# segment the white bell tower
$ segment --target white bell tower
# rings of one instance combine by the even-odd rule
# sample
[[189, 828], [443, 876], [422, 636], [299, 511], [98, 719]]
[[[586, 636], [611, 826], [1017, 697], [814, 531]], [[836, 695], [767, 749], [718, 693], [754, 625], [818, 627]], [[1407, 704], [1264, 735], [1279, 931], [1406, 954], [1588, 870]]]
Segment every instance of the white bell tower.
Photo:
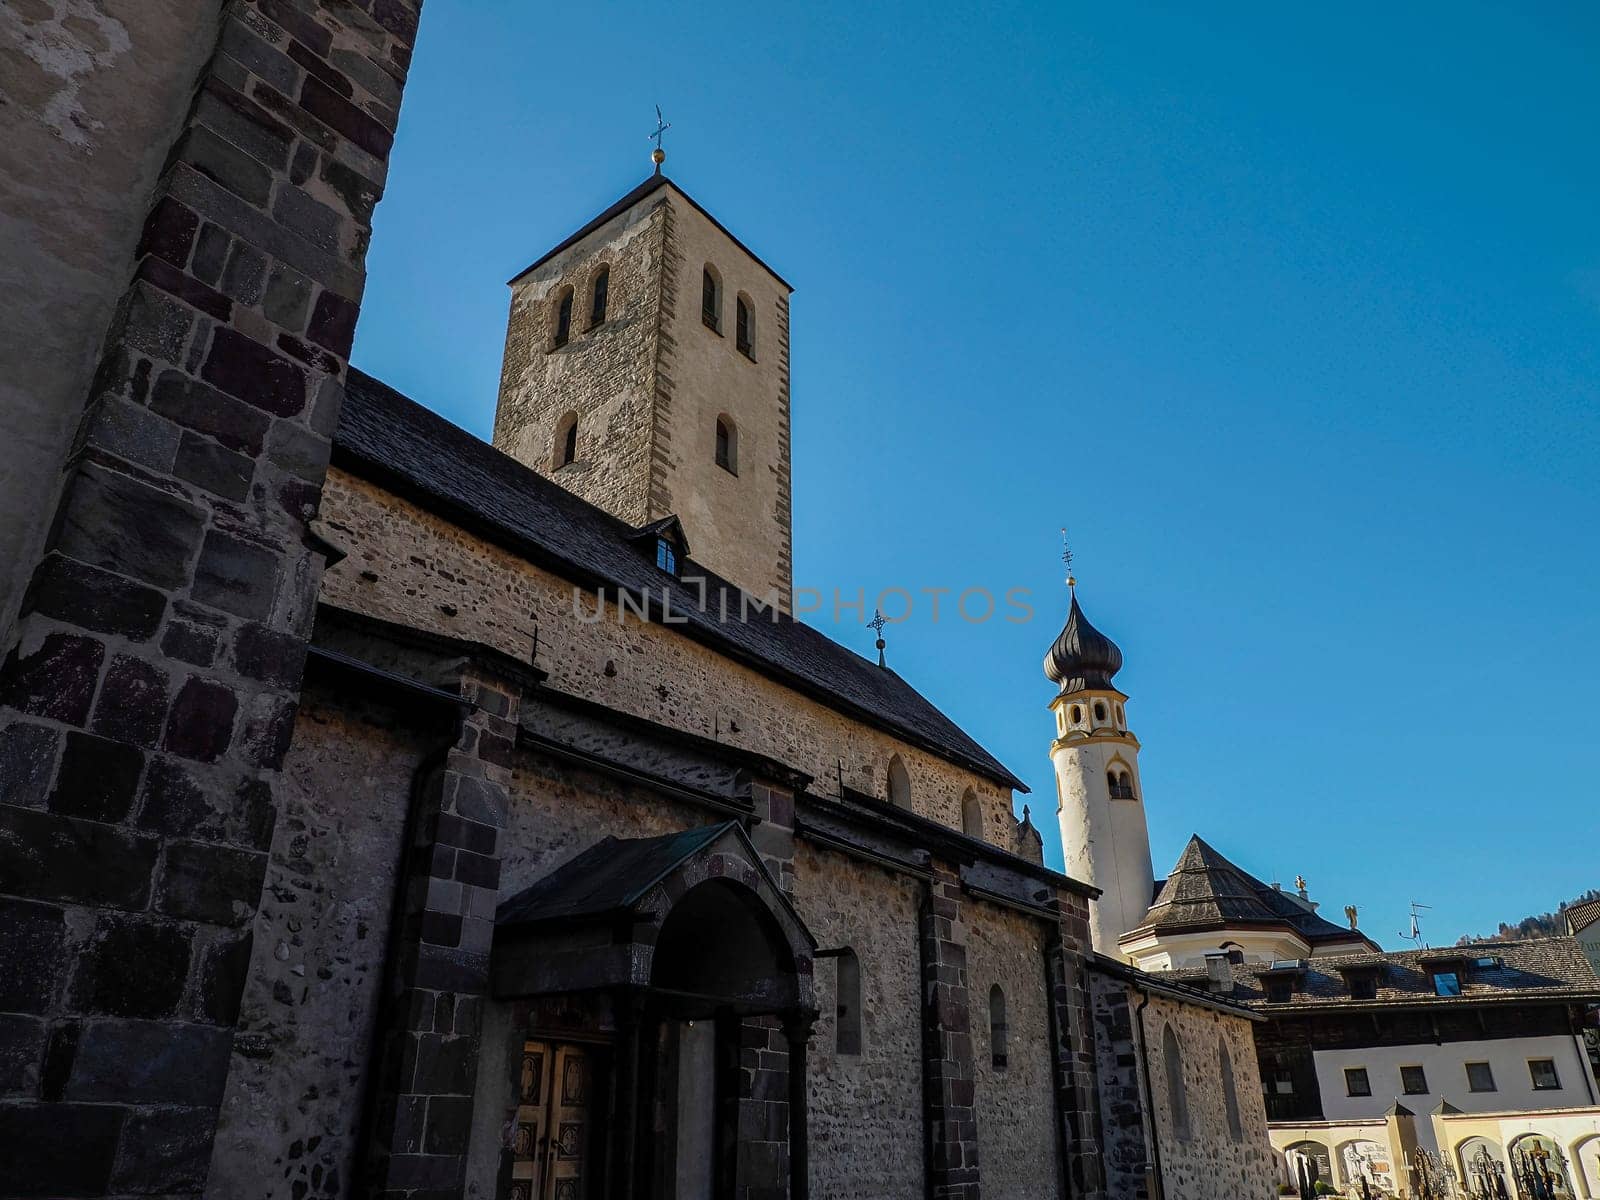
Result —
[[1117, 943], [1120, 936], [1138, 925], [1153, 901], [1153, 872], [1137, 757], [1140, 743], [1128, 729], [1125, 708], [1127, 698], [1111, 682], [1123, 663], [1120, 649], [1086, 620], [1073, 589], [1068, 621], [1044, 659], [1044, 671], [1060, 690], [1050, 705], [1057, 723], [1050, 753], [1057, 780], [1058, 812], [1067, 875], [1101, 889], [1102, 895], [1090, 904], [1090, 926], [1093, 949], [1108, 956], [1123, 958]]

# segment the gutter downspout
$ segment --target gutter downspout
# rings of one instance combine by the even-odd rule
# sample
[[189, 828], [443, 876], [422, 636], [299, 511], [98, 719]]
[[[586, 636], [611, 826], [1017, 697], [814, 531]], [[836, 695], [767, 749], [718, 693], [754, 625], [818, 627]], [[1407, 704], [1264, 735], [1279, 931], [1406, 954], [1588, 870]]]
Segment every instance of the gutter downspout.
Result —
[[1139, 1058], [1146, 1111], [1149, 1115], [1149, 1140], [1152, 1164], [1152, 1200], [1165, 1200], [1164, 1178], [1161, 1163], [1157, 1118], [1150, 1081], [1150, 1071], [1148, 1055], [1148, 1043], [1143, 1015], [1151, 999], [1151, 995], [1136, 983], [1130, 980], [1130, 985], [1143, 997], [1135, 1010], [1135, 1015], [1139, 1044]]

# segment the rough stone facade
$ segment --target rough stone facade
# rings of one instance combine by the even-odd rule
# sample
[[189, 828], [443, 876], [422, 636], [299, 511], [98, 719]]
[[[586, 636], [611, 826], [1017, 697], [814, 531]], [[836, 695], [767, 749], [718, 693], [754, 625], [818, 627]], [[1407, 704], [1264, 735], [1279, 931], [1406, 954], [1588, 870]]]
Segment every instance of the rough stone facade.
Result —
[[831, 851], [802, 844], [797, 855], [800, 911], [824, 947], [852, 949], [860, 965], [862, 1036], [860, 1054], [837, 1053], [838, 959], [819, 959], [815, 973], [820, 1017], [812, 1046], [811, 1096], [814, 1194], [846, 1200], [912, 1200], [925, 1194], [920, 1086], [920, 965], [915, 925], [923, 886], [913, 876], [896, 876]]
[[[0, 1142], [14, 1148], [7, 1186], [35, 1194], [196, 1194], [205, 1177], [276, 811], [275, 783], [290, 737], [323, 553], [306, 524], [315, 512], [364, 279], [363, 264], [373, 207], [381, 194], [418, 17], [417, 0], [239, 0], [189, 17], [158, 11], [125, 80], [106, 82], [109, 109], [122, 89], [149, 90], [128, 119], [152, 141], [92, 180], [94, 189], [126, 188], [83, 250], [115, 256], [81, 282], [88, 298], [46, 347], [63, 355], [20, 410], [36, 415], [46, 443], [70, 422], [80, 430], [61, 473], [60, 502], [0, 672], [0, 900], [29, 934], [12, 972], [26, 983], [2, 999], [4, 1056], [31, 1064], [0, 1105]], [[38, 31], [55, 19], [72, 37], [107, 42], [84, 61], [99, 65], [124, 37], [91, 6], [28, 4], [7, 6], [3, 20], [24, 54], [66, 52]], [[70, 143], [99, 117], [68, 110], [100, 93], [88, 66], [38, 110], [36, 88], [14, 115], [43, 120]], [[39, 243], [56, 262], [20, 260], [61, 288], [63, 243], [45, 236]], [[100, 367], [70, 418], [62, 409], [96, 343]], [[102, 336], [90, 333], [115, 278], [131, 280]], [[34, 516], [52, 492], [41, 465], [24, 479]], [[129, 207], [144, 221], [130, 260], [125, 253]], [[157, 159], [164, 163], [153, 189], [139, 190]], [[22, 550], [42, 526], [23, 519]], [[220, 38], [205, 38], [220, 11]]]
[[[671, 514], [683, 521], [695, 560], [757, 596], [774, 596], [786, 612], [793, 602], [789, 403], [788, 287], [672, 185], [664, 183], [615, 217], [514, 280], [494, 445], [636, 527]], [[709, 266], [719, 284], [718, 320], [703, 318], [702, 273]], [[716, 427], [720, 417], [734, 429], [731, 471], [716, 463]], [[606, 318], [596, 326], [590, 320], [595, 281], [602, 269], [609, 273]], [[561, 298], [570, 290], [573, 300], [570, 338], [557, 346], [556, 324]], [[577, 458], [568, 465], [558, 461], [567, 420], [578, 420]], [[735, 313], [740, 301], [746, 305], [750, 346], [740, 347]]]
[[189, 0], [25, 0], [0, 7], [0, 219], [6, 230], [6, 252], [0, 256], [0, 294], [28, 300], [7, 305], [0, 337], [0, 514], [0, 646], [7, 645], [23, 589], [39, 556], [61, 484], [61, 471], [114, 310], [128, 285], [128, 271], [164, 160], [188, 112], [197, 78], [216, 44], [220, 5]]
[[[1027, 1200], [1052, 1200], [1061, 1195], [1061, 1165], [1056, 1116], [1045, 951], [1048, 926], [1014, 911], [981, 904], [967, 905], [967, 963], [972, 1012], [978, 1144], [984, 1188], [988, 1195]], [[998, 1048], [989, 1006], [994, 987], [1003, 995], [1005, 1035]], [[1004, 1065], [996, 1066], [996, 1048], [1003, 1051]]]
[[325, 528], [349, 554], [324, 577], [323, 596], [330, 603], [379, 618], [482, 642], [515, 656], [526, 656], [538, 627], [540, 665], [550, 670], [550, 686], [657, 722], [777, 759], [813, 776], [817, 789], [832, 792], [841, 759], [845, 786], [886, 799], [888, 765], [897, 753], [909, 772], [913, 811], [952, 828], [962, 828], [961, 797], [969, 787], [981, 801], [986, 840], [1011, 849], [1016, 825], [1010, 793], [1000, 785], [859, 721], [852, 720], [661, 625], [617, 611], [611, 594], [603, 618], [589, 623], [574, 619], [574, 610], [594, 617], [594, 599], [574, 585], [336, 467], [328, 475], [321, 512]]
[[[1134, 1200], [1149, 1197], [1190, 1200], [1235, 1200], [1240, 1196], [1271, 1196], [1278, 1181], [1267, 1128], [1251, 1020], [1243, 1014], [1181, 999], [1175, 992], [1133, 984], [1121, 975], [1091, 970], [1103, 1150], [1109, 1195]], [[1180, 1128], [1164, 1055], [1164, 1033], [1171, 1027], [1180, 1057], [1187, 1128]], [[1230, 1119], [1226, 1075], [1222, 1065], [1224, 1049], [1232, 1076], [1237, 1130]]]

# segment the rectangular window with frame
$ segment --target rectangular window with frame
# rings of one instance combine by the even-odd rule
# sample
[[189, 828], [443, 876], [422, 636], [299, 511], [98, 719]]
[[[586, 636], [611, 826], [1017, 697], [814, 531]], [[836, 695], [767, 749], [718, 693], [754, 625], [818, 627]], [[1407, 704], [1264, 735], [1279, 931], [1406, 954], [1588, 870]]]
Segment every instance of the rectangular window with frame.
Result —
[[1293, 998], [1293, 986], [1291, 981], [1273, 979], [1266, 982], [1266, 994], [1268, 1002], [1277, 1003], [1290, 1003]]
[[1470, 1092], [1495, 1092], [1497, 1088], [1490, 1064], [1486, 1062], [1467, 1062], [1465, 1066]]
[[1403, 1093], [1407, 1095], [1422, 1095], [1428, 1093], [1428, 1085], [1424, 1068], [1420, 1065], [1409, 1065], [1400, 1067]]
[[1443, 997], [1460, 997], [1462, 993], [1459, 973], [1452, 971], [1441, 971], [1433, 974], [1432, 981], [1436, 995]]
[[1548, 1058], [1528, 1060], [1528, 1065], [1534, 1090], [1559, 1090], [1561, 1085], [1554, 1061]]
[[1351, 998], [1358, 1000], [1375, 1000], [1377, 996], [1377, 978], [1372, 976], [1357, 976], [1350, 979], [1349, 989]]
[[1294, 1094], [1293, 1074], [1288, 1068], [1270, 1068], [1262, 1073], [1262, 1089], [1264, 1094], [1290, 1095]]
[[1369, 1075], [1366, 1068], [1345, 1068], [1344, 1073], [1348, 1096], [1355, 1097], [1368, 1097], [1372, 1095]]

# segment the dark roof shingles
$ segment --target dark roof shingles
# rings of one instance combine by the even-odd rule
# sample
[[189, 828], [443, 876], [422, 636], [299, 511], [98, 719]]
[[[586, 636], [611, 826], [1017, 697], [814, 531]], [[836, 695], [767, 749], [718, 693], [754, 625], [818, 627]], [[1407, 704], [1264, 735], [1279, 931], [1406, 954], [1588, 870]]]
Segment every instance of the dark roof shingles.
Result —
[[893, 671], [881, 668], [786, 614], [742, 608], [740, 589], [690, 561], [679, 574], [706, 578], [705, 607], [698, 588], [686, 587], [657, 569], [630, 538], [632, 527], [578, 497], [372, 377], [352, 368], [334, 442], [336, 462], [401, 491], [457, 523], [470, 524], [576, 583], [616, 588], [661, 599], [665, 588], [677, 628], [848, 715], [852, 715], [1013, 789], [1026, 792], [1026, 785]]
[[[1460, 997], [1438, 997], [1425, 963], [1442, 959], [1447, 953], [1438, 949], [1317, 956], [1307, 960], [1303, 983], [1291, 1001], [1271, 1004], [1272, 1009], [1331, 1004], [1409, 1004], [1419, 1002], [1455, 1005], [1493, 999], [1535, 999], [1555, 1001], [1600, 1000], [1600, 980], [1573, 938], [1564, 937], [1474, 944], [1458, 948], [1459, 956], [1468, 963], [1477, 958], [1499, 958], [1502, 965], [1490, 968], [1466, 967]], [[1234, 999], [1254, 1005], [1266, 1005], [1265, 990], [1259, 976], [1270, 968], [1264, 963], [1245, 963], [1232, 965], [1235, 984]], [[1352, 999], [1343, 972], [1381, 966], [1376, 1000]], [[1206, 968], [1186, 968], [1164, 974], [1182, 983], [1205, 981]]]

